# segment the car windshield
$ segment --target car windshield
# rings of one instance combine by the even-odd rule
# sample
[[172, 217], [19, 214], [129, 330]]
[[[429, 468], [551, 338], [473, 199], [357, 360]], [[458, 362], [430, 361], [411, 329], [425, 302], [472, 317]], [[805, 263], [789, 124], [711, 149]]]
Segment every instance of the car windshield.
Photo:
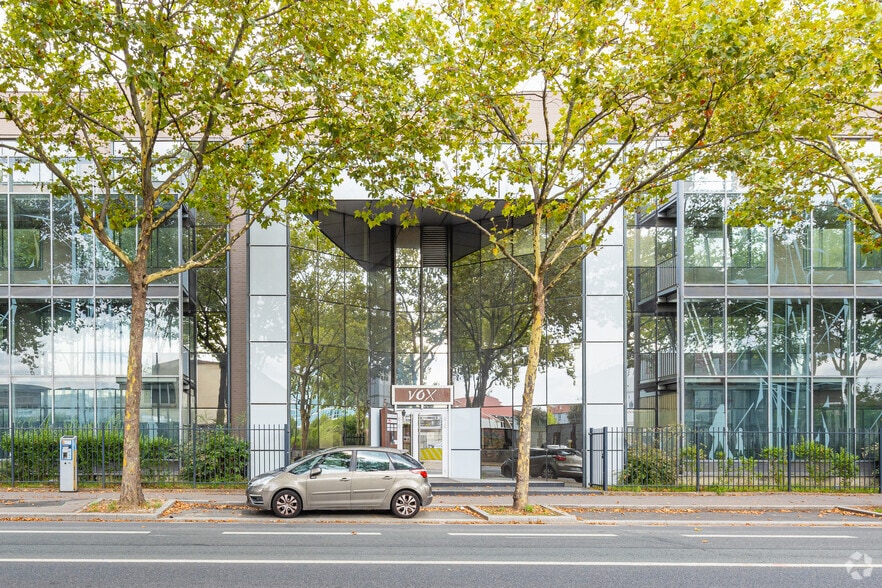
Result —
[[289, 473], [296, 474], [301, 474], [309, 471], [318, 461], [325, 456], [321, 454], [309, 454], [297, 460], [288, 466], [286, 469]]

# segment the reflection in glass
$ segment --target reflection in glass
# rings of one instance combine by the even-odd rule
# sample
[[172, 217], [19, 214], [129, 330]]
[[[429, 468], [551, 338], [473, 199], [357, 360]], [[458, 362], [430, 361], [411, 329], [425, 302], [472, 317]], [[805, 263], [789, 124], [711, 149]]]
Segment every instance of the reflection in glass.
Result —
[[94, 308], [92, 299], [54, 299], [54, 337], [50, 359], [55, 375], [94, 375], [95, 365]]
[[121, 426], [124, 421], [124, 400], [125, 392], [124, 387], [125, 383], [112, 381], [109, 379], [99, 379], [96, 392], [96, 408], [97, 418], [96, 422], [100, 425], [105, 424], [109, 426]]
[[854, 357], [856, 375], [867, 376], [882, 376], [882, 302], [878, 299], [857, 299], [856, 304], [856, 347]]
[[18, 284], [50, 284], [50, 256], [51, 228], [48, 195], [12, 195], [13, 211], [11, 244], [12, 270], [11, 282]]
[[841, 218], [838, 209], [832, 207], [816, 207], [813, 212], [812, 246], [813, 284], [847, 284], [852, 282], [851, 268], [854, 244], [850, 226]]
[[813, 301], [813, 347], [815, 375], [850, 375], [849, 363], [851, 347], [851, 305], [852, 301], [840, 299], [822, 300]]
[[173, 376], [178, 374], [181, 354], [180, 326], [177, 301], [166, 299], [152, 299], [147, 302], [145, 325], [143, 355], [143, 368], [144, 374], [161, 375], [169, 375]]
[[123, 299], [95, 299], [96, 346], [96, 373], [100, 375], [125, 375], [127, 371], [128, 343], [128, 326], [131, 322], [131, 306], [130, 301]]
[[741, 300], [728, 300], [727, 338], [728, 356], [728, 372], [732, 375], [759, 375], [768, 374], [767, 354], [768, 332], [767, 301], [758, 299], [751, 299]]
[[[785, 379], [773, 378], [770, 388], [769, 400], [771, 423], [771, 431], [776, 432], [784, 432], [789, 431], [804, 432], [808, 431], [809, 423], [809, 416], [810, 386], [808, 378], [799, 378]], [[776, 436], [776, 446], [782, 446], [786, 444], [783, 436]]]
[[713, 427], [722, 429], [726, 428], [725, 409], [725, 393], [722, 381], [697, 379], [687, 379], [685, 383], [684, 400], [684, 424], [687, 430], [707, 431]]
[[771, 242], [771, 251], [770, 284], [807, 284], [809, 280], [811, 264], [807, 223], [801, 223], [789, 228], [778, 225], [770, 228]]
[[49, 378], [14, 379], [12, 383], [13, 423], [17, 427], [28, 427], [32, 428], [51, 425], [51, 391]]
[[771, 348], [772, 358], [772, 373], [780, 375], [808, 375], [810, 362], [809, 351], [809, 303], [803, 299], [771, 299], [772, 309]]
[[14, 374], [51, 375], [52, 366], [47, 356], [50, 347], [52, 327], [51, 308], [49, 301], [45, 299], [29, 299], [15, 298], [10, 301], [10, 313], [12, 330], [11, 334], [12, 360], [12, 369]]
[[54, 392], [54, 425], [59, 426], [64, 425], [81, 426], [94, 424], [95, 415], [95, 397], [94, 382], [90, 379], [87, 380], [65, 380], [65, 385], [61, 386], [57, 381]]
[[81, 230], [81, 219], [72, 197], [55, 197], [53, 201], [53, 230], [54, 234], [52, 251], [53, 259], [53, 282], [57, 284], [86, 284], [93, 282], [93, 262], [95, 245], [92, 234]]
[[859, 284], [870, 284], [877, 285], [882, 283], [882, 250], [862, 251], [864, 250], [858, 246], [856, 265], [856, 272], [855, 281]]
[[856, 421], [855, 426], [858, 431], [878, 431], [882, 422], [882, 378], [857, 378], [855, 382]]
[[728, 226], [728, 251], [727, 260], [728, 284], [763, 284], [768, 282], [767, 265], [767, 236], [765, 227], [742, 227]]
[[684, 231], [684, 265], [686, 282], [696, 284], [716, 284], [723, 283], [724, 253], [723, 212], [723, 194], [687, 194]]
[[768, 384], [765, 379], [729, 379], [727, 393], [727, 428], [729, 432], [730, 450], [734, 456], [754, 456], [766, 445], [766, 438], [758, 433], [768, 431], [768, 409], [769, 395]]
[[[827, 446], [832, 446], [830, 437], [827, 433], [850, 431], [853, 426], [853, 416], [852, 381], [847, 377], [834, 380], [815, 379], [813, 387], [813, 430], [817, 436], [815, 440]], [[835, 435], [832, 440], [836, 441], [841, 436]]]
[[722, 375], [723, 371], [724, 337], [724, 329], [723, 302], [719, 300], [691, 299], [685, 301], [684, 333], [683, 340], [685, 373], [692, 375]]

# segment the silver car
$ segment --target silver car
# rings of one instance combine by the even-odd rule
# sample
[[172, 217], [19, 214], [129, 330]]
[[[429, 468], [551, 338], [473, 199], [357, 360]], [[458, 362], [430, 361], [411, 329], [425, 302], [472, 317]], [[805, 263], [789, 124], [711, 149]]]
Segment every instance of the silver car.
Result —
[[409, 454], [395, 449], [375, 447], [341, 447], [321, 450], [303, 457], [287, 466], [258, 476], [250, 480], [246, 492], [247, 502], [250, 506], [273, 511], [278, 517], [289, 518], [296, 517], [303, 510], [333, 510], [388, 509], [398, 518], [410, 518], [416, 515], [422, 506], [428, 506], [434, 498], [425, 467]]

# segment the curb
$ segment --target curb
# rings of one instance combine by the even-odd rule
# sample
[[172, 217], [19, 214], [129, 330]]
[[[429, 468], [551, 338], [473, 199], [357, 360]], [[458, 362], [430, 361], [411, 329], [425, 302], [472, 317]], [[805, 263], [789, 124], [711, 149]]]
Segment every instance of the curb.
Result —
[[574, 523], [581, 522], [573, 515], [565, 512], [553, 507], [545, 505], [536, 505], [553, 512], [557, 514], [553, 515], [497, 515], [489, 513], [476, 506], [469, 506], [468, 508], [486, 520], [491, 523], [519, 524], [551, 524]]

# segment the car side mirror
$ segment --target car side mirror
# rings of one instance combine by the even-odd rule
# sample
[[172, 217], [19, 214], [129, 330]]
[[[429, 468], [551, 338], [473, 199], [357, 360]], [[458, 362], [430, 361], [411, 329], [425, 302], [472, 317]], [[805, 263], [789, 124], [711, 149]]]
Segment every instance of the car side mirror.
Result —
[[309, 475], [309, 479], [315, 478], [318, 476], [322, 473], [322, 469], [319, 467], [315, 467], [310, 470]]

